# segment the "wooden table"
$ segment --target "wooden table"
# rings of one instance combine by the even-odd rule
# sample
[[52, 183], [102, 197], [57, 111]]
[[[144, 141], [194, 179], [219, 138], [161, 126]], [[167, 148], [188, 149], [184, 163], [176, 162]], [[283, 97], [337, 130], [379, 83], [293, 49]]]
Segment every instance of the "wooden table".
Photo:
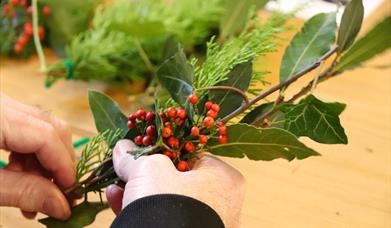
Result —
[[[304, 139], [307, 144], [323, 154], [323, 156], [310, 158], [305, 160], [288, 162], [283, 160], [276, 160], [272, 162], [256, 162], [245, 159], [223, 159], [243, 173], [247, 181], [247, 191], [242, 214], [242, 227], [378, 227], [391, 228], [391, 69], [381, 70], [366, 67], [348, 72], [341, 76], [319, 85], [315, 95], [327, 100], [342, 102], [348, 104], [346, 111], [342, 114], [341, 120], [349, 139], [349, 145], [320, 145]], [[0, 91], [25, 103], [42, 107], [75, 126], [93, 131], [95, 127], [87, 104], [86, 89], [92, 87], [102, 90], [106, 89], [103, 85], [96, 83], [60, 82], [48, 90], [43, 87], [44, 75], [38, 72], [38, 62], [35, 57], [25, 62], [2, 59], [0, 69]], [[42, 227], [37, 221], [23, 219], [17, 208], [0, 208], [0, 227], [21, 227]], [[268, 56], [265, 66], [274, 73], [268, 78], [273, 82], [277, 81], [277, 74], [282, 52]], [[115, 215], [108, 210], [99, 215], [96, 222], [89, 227], [108, 227]], [[364, 30], [386, 14], [391, 5], [388, 1], [365, 24]], [[111, 93], [126, 111], [134, 110], [137, 106], [131, 106], [124, 94]], [[391, 53], [387, 52], [370, 62], [369, 65], [391, 64]], [[48, 53], [51, 63], [56, 59], [52, 54]], [[299, 83], [291, 89], [300, 88], [304, 82]], [[6, 154], [0, 152], [1, 159], [6, 159]], [[299, 25], [295, 20], [294, 24]]]

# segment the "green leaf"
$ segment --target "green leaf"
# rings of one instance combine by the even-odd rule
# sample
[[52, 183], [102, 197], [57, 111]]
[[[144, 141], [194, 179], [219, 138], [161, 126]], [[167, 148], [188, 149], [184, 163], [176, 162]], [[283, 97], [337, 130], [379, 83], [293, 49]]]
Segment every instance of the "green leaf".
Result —
[[363, 37], [353, 44], [353, 46], [343, 55], [338, 63], [335, 67], [335, 72], [340, 72], [360, 66], [360, 64], [383, 52], [391, 47], [391, 16], [388, 16], [382, 21], [378, 24], [370, 31]]
[[247, 16], [252, 7], [259, 8], [263, 7], [269, 0], [225, 0], [225, 11], [222, 17], [220, 24], [220, 29], [221, 37], [225, 38], [226, 37], [235, 35], [239, 30], [243, 28], [248, 18]]
[[337, 43], [339, 47], [337, 52], [341, 53], [349, 48], [354, 41], [357, 35], [361, 28], [362, 23], [364, 14], [364, 8], [361, 0], [351, 0], [346, 7], [343, 14], [339, 30]]
[[50, 7], [51, 13], [49, 16], [44, 18], [50, 32], [48, 33], [50, 45], [55, 51], [59, 56], [65, 56], [65, 48], [75, 36], [84, 31], [88, 29], [91, 19], [92, 19], [95, 7], [100, 1], [98, 0], [86, 0], [82, 1], [78, 0], [69, 0], [65, 1], [61, 0], [40, 0], [39, 2]]
[[109, 97], [97, 91], [90, 90], [88, 93], [89, 104], [94, 117], [96, 127], [99, 132], [102, 133], [109, 129], [115, 132], [118, 129], [122, 129], [121, 134], [121, 139], [127, 134], [129, 130], [127, 127], [127, 118], [121, 111], [118, 105]]
[[[226, 80], [216, 85], [218, 86], [228, 86], [233, 87], [245, 92], [248, 90], [252, 76], [252, 60], [241, 64], [236, 65], [232, 70], [227, 76], [227, 80]], [[228, 90], [210, 90], [209, 93], [209, 98], [214, 102], [220, 105], [221, 110], [219, 113], [219, 117], [223, 118], [224, 117], [232, 112], [241, 106], [243, 102], [243, 97], [236, 93]]]
[[280, 81], [285, 81], [293, 75], [309, 65], [315, 62], [323, 55], [329, 51], [331, 46], [335, 42], [336, 21], [336, 17], [335, 13], [321, 13], [313, 17], [306, 22], [300, 32], [297, 33], [286, 49], [282, 61], [280, 71]]
[[165, 61], [159, 68], [156, 73], [159, 81], [162, 86], [168, 91], [173, 99], [184, 108], [188, 96], [192, 94], [192, 84], [194, 76], [194, 70], [192, 65], [188, 62], [184, 53], [182, 49], [170, 58]]
[[309, 95], [297, 104], [288, 104], [281, 107], [281, 111], [285, 114], [285, 121], [284, 128], [297, 136], [307, 136], [317, 142], [327, 144], [347, 144], [348, 140], [343, 128], [340, 123], [339, 115], [342, 113], [346, 106], [345, 104], [337, 103], [326, 103], [317, 99], [314, 95]]
[[250, 124], [253, 122], [259, 117], [263, 115], [272, 109], [274, 105], [274, 102], [268, 102], [270, 103], [265, 103], [255, 108], [245, 115], [240, 122], [241, 123], [245, 123]]
[[242, 158], [245, 156], [252, 160], [261, 160], [268, 161], [279, 158], [283, 158], [289, 160], [306, 158], [310, 156], [320, 155], [313, 150], [307, 147], [302, 143], [297, 140], [296, 136], [286, 130], [275, 128], [262, 129], [246, 124], [236, 124], [228, 127], [227, 133], [228, 141], [226, 144], [220, 144], [212, 139], [208, 150], [213, 154], [221, 156]]
[[108, 204], [103, 204], [100, 202], [88, 202], [84, 201], [84, 202], [72, 208], [72, 213], [71, 218], [65, 221], [58, 220], [54, 218], [48, 218], [40, 219], [39, 222], [45, 225], [49, 228], [82, 228], [88, 225], [92, 224], [96, 217], [99, 212], [108, 208]]
[[180, 44], [174, 36], [171, 36], [167, 38], [165, 43], [164, 46], [163, 53], [163, 57], [161, 62], [163, 62], [169, 58], [173, 56], [177, 53], [181, 51], [181, 46]]

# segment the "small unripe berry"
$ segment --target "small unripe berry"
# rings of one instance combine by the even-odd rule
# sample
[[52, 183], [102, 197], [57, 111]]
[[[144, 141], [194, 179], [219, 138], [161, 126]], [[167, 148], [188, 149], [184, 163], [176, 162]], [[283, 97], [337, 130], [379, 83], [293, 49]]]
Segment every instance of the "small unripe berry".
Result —
[[223, 126], [219, 127], [219, 134], [224, 135], [226, 135], [227, 129], [227, 127], [226, 126]]
[[224, 144], [226, 144], [228, 140], [228, 137], [225, 135], [220, 135], [218, 138], [219, 143]]
[[198, 136], [200, 131], [198, 127], [197, 126], [193, 126], [191, 130], [191, 134], [194, 136]]
[[183, 172], [188, 171], [189, 169], [187, 161], [182, 161], [184, 160], [180, 161], [179, 161], [177, 165], [177, 170]]
[[195, 149], [195, 147], [193, 143], [191, 142], [186, 142], [184, 145], [184, 147], [185, 151], [189, 152], [193, 152]]
[[212, 110], [218, 113], [220, 110], [220, 106], [217, 104], [213, 104], [211, 107]]
[[208, 140], [208, 136], [204, 135], [200, 135], [199, 138], [200, 145], [201, 144], [206, 144]]
[[179, 146], [179, 139], [178, 139], [174, 137], [170, 137], [167, 142], [168, 145], [173, 148], [178, 148]]
[[213, 104], [213, 102], [209, 101], [208, 100], [205, 104], [205, 108], [208, 110], [211, 109], [211, 108]]
[[203, 125], [208, 128], [212, 127], [214, 123], [214, 119], [211, 117], [205, 117], [203, 121]]
[[137, 110], [135, 114], [136, 118], [140, 120], [145, 119], [146, 115], [146, 111], [142, 109], [138, 109], [140, 110]]
[[151, 137], [154, 137], [156, 133], [156, 127], [155, 125], [151, 125], [149, 126], [148, 126], [146, 130], [146, 134]]
[[127, 127], [130, 129], [132, 129], [136, 128], [136, 123], [133, 121], [129, 120], [127, 123]]
[[195, 105], [198, 101], [198, 96], [195, 94], [191, 94], [188, 98], [188, 100], [191, 104]]
[[216, 118], [218, 114], [216, 114], [218, 113], [213, 110], [209, 110], [206, 115], [207, 116], [214, 118]]
[[136, 145], [142, 145], [143, 143], [143, 136], [139, 135], [135, 137], [134, 142]]
[[165, 127], [162, 129], [162, 136], [163, 138], [167, 138], [171, 136], [172, 135], [172, 131], [171, 128]]
[[168, 117], [173, 118], [175, 118], [177, 114], [177, 110], [173, 107], [170, 107], [167, 109], [167, 113]]
[[50, 11], [51, 12], [49, 7], [48, 6], [44, 6], [42, 9], [42, 10], [43, 15], [47, 16], [50, 15]]
[[144, 146], [150, 146], [152, 143], [152, 137], [151, 137], [147, 135], [148, 136], [144, 136], [142, 142]]
[[155, 112], [149, 112], [146, 114], [146, 118], [145, 118], [147, 122], [153, 122], [155, 119]]
[[185, 119], [187, 116], [186, 111], [183, 109], [178, 109], [177, 112], [177, 117], [179, 117], [181, 119]]

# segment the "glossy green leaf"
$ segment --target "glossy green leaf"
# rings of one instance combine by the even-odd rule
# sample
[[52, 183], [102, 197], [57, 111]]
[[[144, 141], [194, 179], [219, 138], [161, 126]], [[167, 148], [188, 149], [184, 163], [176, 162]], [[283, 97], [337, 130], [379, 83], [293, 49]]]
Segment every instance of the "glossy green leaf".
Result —
[[346, 106], [345, 104], [337, 103], [326, 103], [318, 99], [314, 95], [310, 95], [296, 104], [288, 104], [281, 107], [281, 111], [285, 114], [285, 119], [284, 128], [297, 136], [307, 136], [317, 142], [327, 144], [347, 144], [348, 140], [343, 128], [340, 123], [339, 115], [342, 113]]
[[353, 44], [353, 46], [343, 55], [338, 63], [335, 67], [335, 72], [340, 72], [360, 66], [364, 62], [381, 53], [391, 47], [391, 16], [388, 16], [382, 21], [378, 24], [370, 31], [363, 37]]
[[49, 228], [82, 228], [91, 224], [95, 219], [97, 214], [101, 211], [108, 208], [108, 204], [103, 204], [100, 202], [84, 202], [72, 208], [72, 213], [71, 218], [65, 221], [58, 220], [54, 218], [48, 218], [40, 219], [39, 222], [45, 225]]
[[294, 37], [285, 51], [282, 61], [280, 71], [280, 81], [284, 81], [296, 73], [300, 72], [302, 69], [317, 61], [322, 56], [329, 51], [331, 46], [335, 40], [335, 34], [337, 26], [336, 23], [336, 17], [335, 13], [321, 13], [313, 17], [306, 22], [301, 30]]
[[345, 9], [342, 18], [339, 30], [337, 43], [339, 47], [337, 52], [341, 53], [349, 48], [354, 41], [357, 35], [360, 30], [362, 24], [364, 13], [364, 8], [361, 0], [351, 0]]
[[177, 39], [173, 36], [171, 36], [167, 38], [165, 44], [164, 43], [163, 55], [162, 55], [163, 57], [161, 62], [163, 62], [169, 58], [173, 56], [180, 51], [181, 51], [181, 46]]
[[122, 138], [128, 133], [127, 122], [127, 118], [121, 111], [118, 105], [109, 97], [104, 94], [97, 91], [90, 90], [88, 93], [89, 104], [94, 117], [96, 127], [99, 132], [102, 133], [109, 129], [110, 130], [115, 131], [122, 128], [121, 137]]
[[224, 0], [224, 9], [225, 11], [221, 20], [220, 25], [220, 29], [221, 37], [225, 38], [226, 37], [233, 36], [243, 28], [248, 18], [248, 14], [252, 7], [259, 8], [263, 7], [269, 0]]
[[[243, 97], [237, 93], [232, 91], [226, 90], [212, 90], [208, 92], [210, 100], [218, 104], [219, 104], [221, 109], [219, 113], [219, 117], [223, 118], [224, 117], [232, 112], [241, 106], [243, 102]], [[238, 65], [233, 68], [231, 72], [227, 76], [227, 80], [226, 80], [216, 85], [218, 86], [226, 86], [233, 87], [245, 92], [248, 90], [252, 76], [252, 65], [253, 67], [252, 61], [249, 61]]]
[[261, 160], [268, 161], [279, 158], [283, 158], [288, 160], [299, 159], [303, 159], [312, 156], [320, 155], [317, 152], [307, 147], [297, 139], [295, 135], [285, 130], [276, 128], [261, 129], [247, 124], [236, 124], [228, 127], [227, 133], [228, 141], [226, 144], [220, 144], [212, 140], [209, 146], [209, 151], [213, 154], [221, 156], [242, 158], [246, 156], [252, 160]]
[[173, 56], [165, 61], [158, 69], [156, 74], [158, 79], [160, 83], [170, 94], [173, 99], [184, 108], [187, 100], [188, 96], [192, 94], [192, 84], [194, 76], [194, 70], [192, 65], [188, 61], [182, 49]]
[[241, 123], [245, 123], [250, 124], [263, 115], [272, 109], [274, 105], [274, 102], [268, 102], [270, 103], [265, 103], [255, 108], [245, 115], [240, 122]]

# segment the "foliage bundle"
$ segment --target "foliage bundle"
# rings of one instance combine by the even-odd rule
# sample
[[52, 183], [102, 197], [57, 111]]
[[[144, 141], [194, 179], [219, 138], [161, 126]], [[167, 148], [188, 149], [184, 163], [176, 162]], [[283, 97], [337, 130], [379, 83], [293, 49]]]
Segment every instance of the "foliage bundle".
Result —
[[[213, 39], [209, 42], [207, 59], [201, 65], [194, 60], [188, 61], [184, 52], [179, 44], [167, 44], [166, 60], [160, 65], [156, 72], [161, 87], [169, 93], [172, 99], [161, 105], [157, 98], [153, 113], [141, 110], [127, 117], [110, 98], [103, 94], [93, 91], [89, 91], [89, 100], [99, 134], [86, 148], [83, 154], [91, 154], [97, 138], [105, 138], [106, 133], [117, 137], [106, 141], [107, 145], [103, 157], [108, 158], [103, 162], [96, 158], [100, 165], [85, 179], [79, 179], [79, 183], [70, 192], [77, 193], [76, 188], [83, 193], [102, 190], [107, 184], [119, 181], [112, 170], [110, 149], [119, 137], [134, 140], [141, 148], [129, 153], [136, 157], [157, 153], [161, 153], [169, 157], [181, 172], [192, 168], [188, 164], [202, 151], [207, 151], [213, 155], [268, 161], [280, 158], [289, 160], [302, 159], [320, 154], [299, 141], [299, 138], [304, 136], [322, 144], [347, 144], [348, 140], [339, 118], [346, 105], [336, 102], [326, 102], [316, 97], [312, 93], [318, 83], [337, 77], [345, 71], [360, 66], [363, 62], [384, 51], [390, 47], [391, 16], [387, 17], [361, 38], [356, 41], [356, 37], [361, 27], [364, 12], [361, 0], [352, 0], [347, 6], [342, 17], [341, 26], [337, 28], [335, 13], [324, 13], [316, 15], [306, 22], [285, 50], [280, 71], [280, 82], [264, 92], [259, 90], [253, 98], [248, 98], [251, 82], [259, 81], [259, 75], [254, 71], [252, 66], [256, 57], [264, 53], [263, 45], [268, 42], [253, 43], [253, 37], [269, 37], [272, 41], [276, 34], [262, 33], [265, 27], [249, 22], [243, 34], [224, 44], [218, 44]], [[284, 94], [287, 88], [298, 79], [316, 69], [320, 70], [308, 84], [287, 100]], [[75, 207], [79, 211], [72, 216], [83, 216], [92, 221], [96, 213], [80, 209], [85, 203]], [[264, 101], [276, 91], [280, 94], [274, 102]], [[44, 223], [49, 226], [60, 221], [45, 218]], [[85, 165], [80, 165], [78, 172], [87, 174], [90, 170], [83, 172]], [[333, 60], [327, 66], [325, 61], [330, 58]], [[68, 223], [75, 223], [72, 218]]]

